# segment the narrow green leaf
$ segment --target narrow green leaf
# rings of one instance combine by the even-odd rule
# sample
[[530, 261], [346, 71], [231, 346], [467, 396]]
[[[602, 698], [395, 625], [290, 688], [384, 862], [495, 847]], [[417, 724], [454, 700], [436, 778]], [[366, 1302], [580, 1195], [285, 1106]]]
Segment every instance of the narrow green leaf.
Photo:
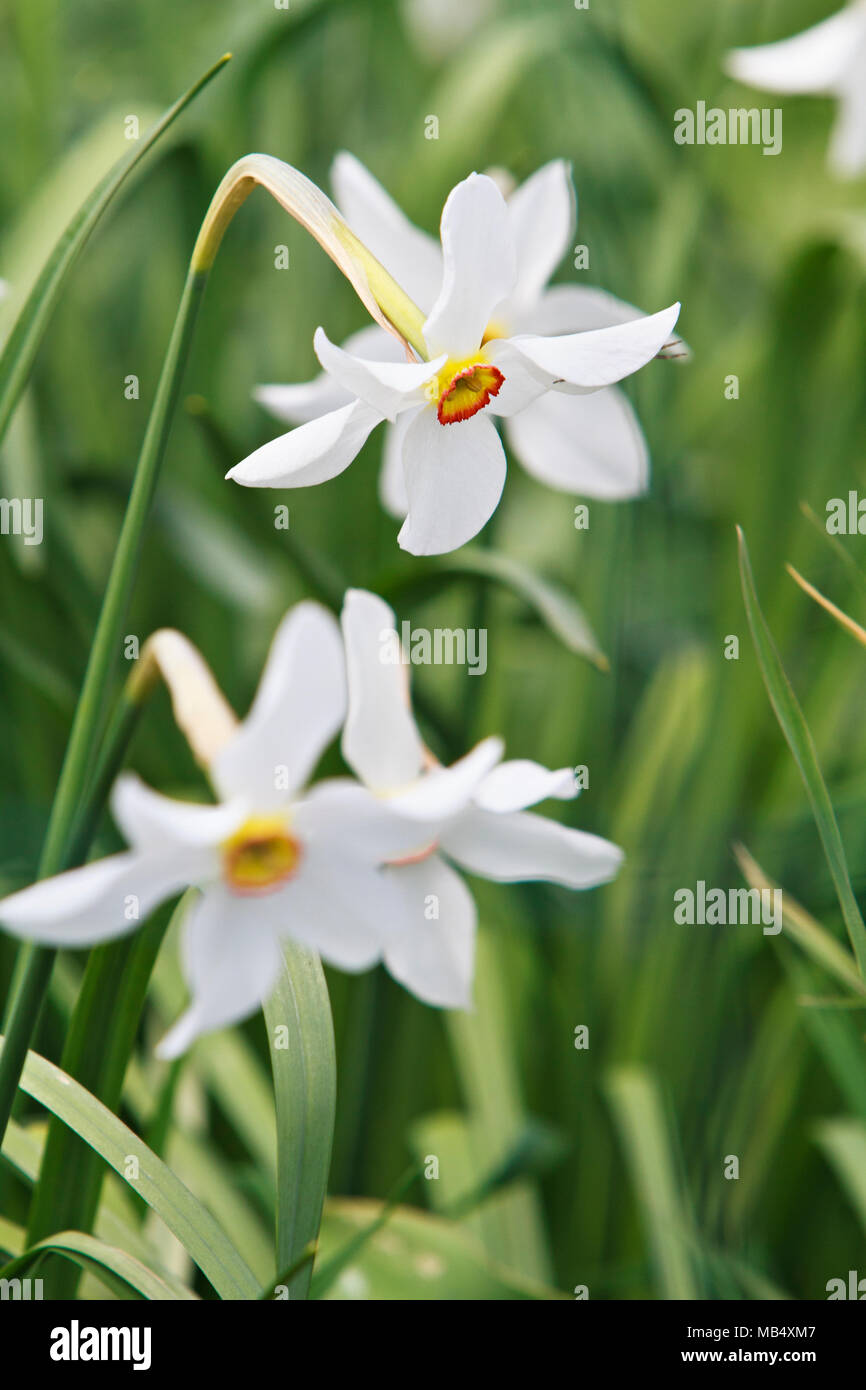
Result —
[[741, 581], [746, 610], [760, 668], [774, 712], [795, 759], [807, 792], [861, 977], [866, 982], [866, 929], [854, 895], [837, 820], [819, 765], [816, 751], [809, 728], [786, 674], [758, 603], [745, 537], [738, 527]]
[[[119, 1105], [125, 1071], [132, 1051], [151, 972], [167, 924], [164, 912], [139, 931], [96, 948], [89, 955], [80, 992], [71, 1017], [61, 1057], [61, 1067], [112, 1111]], [[28, 1242], [31, 1246], [58, 1230], [90, 1231], [98, 1208], [100, 1188], [105, 1169], [99, 1156], [56, 1116], [50, 1123], [39, 1179], [35, 1189], [28, 1222]], [[73, 1298], [78, 1276], [68, 1260], [61, 1269], [48, 1261], [44, 1274], [51, 1298]]]
[[150, 1301], [198, 1301], [197, 1296], [177, 1281], [168, 1283], [145, 1264], [120, 1248], [114, 1247], [93, 1236], [74, 1231], [65, 1231], [41, 1241], [28, 1249], [0, 1270], [0, 1278], [12, 1278], [18, 1276], [48, 1252], [54, 1252], [83, 1269], [91, 1271], [114, 1292], [125, 1298], [130, 1298], [130, 1290]]
[[26, 1247], [26, 1233], [23, 1228], [1, 1216], [0, 1217], [0, 1251], [12, 1257], [20, 1255]]
[[[146, 1238], [138, 1221], [138, 1215], [130, 1189], [111, 1172], [104, 1187], [99, 1213], [95, 1225], [95, 1233], [108, 1245], [117, 1245], [142, 1262], [152, 1267], [159, 1264], [159, 1252]], [[10, 1120], [3, 1143], [2, 1154], [23, 1180], [32, 1186], [39, 1174], [47, 1131], [47, 1125], [33, 1124], [23, 1127]], [[159, 1273], [164, 1282], [171, 1283], [173, 1276], [160, 1267]], [[27, 1247], [26, 1232], [22, 1232], [21, 1249], [10, 1253], [20, 1254]], [[199, 1160], [198, 1170], [200, 1174], [203, 1165]], [[208, 1206], [211, 1194], [208, 1186]]]
[[[497, 1171], [508, 1159], [525, 1127], [526, 1119], [515, 1039], [514, 1006], [499, 943], [485, 922], [483, 907], [476, 947], [475, 1007], [473, 1012], [449, 1011], [445, 1019], [455, 1066], [468, 1111], [468, 1130], [474, 1176]], [[540, 1195], [532, 1179], [523, 1179], [497, 1194], [480, 1209], [477, 1227], [483, 1234], [484, 1246], [493, 1260], [543, 1284], [550, 1280], [552, 1266]]]
[[842, 563], [848, 575], [859, 587], [862, 591], [866, 590], [866, 576], [838, 537], [829, 533], [827, 529], [826, 518], [819, 518], [807, 502], [801, 502], [800, 509], [805, 517], [819, 534], [824, 542], [830, 546], [836, 556]]
[[866, 1124], [859, 1120], [847, 1118], [824, 1122], [817, 1130], [818, 1141], [841, 1181], [861, 1224], [862, 1228], [866, 1234]]
[[369, 1199], [331, 1200], [326, 1204], [319, 1254], [325, 1265], [355, 1237], [365, 1232], [365, 1239], [352, 1261], [344, 1267], [325, 1295], [326, 1300], [463, 1301], [557, 1300], [566, 1297], [555, 1289], [489, 1259], [482, 1245], [458, 1224], [409, 1207], [399, 1207], [390, 1213], [385, 1229], [370, 1230], [381, 1214], [382, 1203]]
[[689, 1251], [693, 1237], [684, 1198], [680, 1191], [666, 1122], [656, 1082], [648, 1072], [639, 1067], [622, 1067], [609, 1072], [606, 1089], [619, 1131], [658, 1274], [662, 1297], [671, 1300], [688, 1300], [698, 1297]]
[[[484, 42], [465, 43], [445, 69], [443, 77], [426, 97], [423, 111], [449, 112], [437, 140], [426, 142], [425, 176], [433, 185], [456, 181], [484, 150], [487, 138], [510, 94], [525, 77], [528, 68], [552, 50], [561, 47], [566, 33], [561, 21], [537, 13], [512, 17], [501, 16], [489, 30]], [[406, 167], [411, 170], [421, 158], [424, 137], [417, 137], [414, 160], [411, 149], [407, 152]], [[423, 118], [417, 128], [425, 129]]]
[[791, 564], [786, 564], [786, 570], [802, 590], [832, 616], [836, 622], [862, 645], [866, 646], [866, 630], [846, 613], [833, 603], [819, 590], [802, 576]]
[[[784, 929], [816, 963], [835, 976], [845, 986], [861, 996], [866, 996], [866, 985], [860, 975], [852, 955], [785, 890], [783, 894], [782, 920]], [[744, 847], [734, 846], [734, 854], [746, 880], [751, 887], [771, 891], [779, 887], [765, 873]], [[856, 1001], [861, 1007], [863, 1000]]]
[[557, 584], [540, 576], [533, 570], [499, 551], [470, 548], [457, 553], [453, 559], [446, 557], [446, 566], [499, 583], [524, 601], [568, 650], [584, 657], [601, 670], [608, 671], [609, 664], [581, 608], [568, 592]]
[[[161, 1160], [134, 1133], [77, 1082], [40, 1055], [29, 1052], [20, 1081], [21, 1089], [56, 1115], [93, 1147], [162, 1219], [223, 1299], [256, 1299], [261, 1287], [217, 1222]], [[138, 1176], [130, 1176], [136, 1168]]]
[[478, 1182], [448, 1210], [448, 1215], [459, 1218], [488, 1201], [494, 1194], [504, 1191], [513, 1184], [530, 1179], [536, 1179], [557, 1165], [563, 1156], [566, 1146], [561, 1134], [545, 1121], [528, 1116], [509, 1150], [495, 1167]]
[[302, 1251], [298, 1258], [263, 1289], [259, 1296], [259, 1301], [268, 1301], [274, 1299], [278, 1289], [281, 1291], [287, 1288], [306, 1265], [315, 1259], [318, 1248], [318, 1242], [311, 1241]]
[[4, 435], [14, 409], [27, 381], [37, 352], [67, 276], [91, 234], [128, 176], [176, 119], [230, 59], [225, 54], [171, 107], [148, 135], [102, 179], [72, 219], [43, 268], [19, 315], [0, 356], [0, 441]]
[[173, 554], [180, 565], [190, 573], [196, 583], [207, 588], [223, 602], [245, 613], [259, 613], [277, 605], [279, 591], [279, 565], [268, 557], [267, 552], [238, 534], [236, 526], [215, 508], [188, 491], [175, 487], [164, 489], [164, 495], [157, 504], [155, 518], [163, 527]]
[[[335, 1111], [336, 1075], [333, 1027], [326, 981], [318, 955], [292, 943], [283, 945], [284, 965], [276, 988], [265, 1009], [274, 1080], [277, 1127], [277, 1270], [295, 1267], [308, 1245], [318, 1237], [330, 1166]], [[308, 1293], [312, 1271], [309, 1261], [302, 1263], [288, 1285], [290, 1299], [305, 1299]]]
[[500, 585], [522, 600], [550, 632], [570, 651], [585, 658], [602, 671], [609, 670], [609, 662], [580, 606], [565, 589], [553, 581], [541, 577], [527, 566], [498, 551], [468, 546], [451, 555], [440, 556], [435, 564], [414, 566], [410, 577], [395, 579], [383, 574], [375, 587], [396, 607], [405, 600], [439, 592], [444, 587], [464, 578]]
[[52, 662], [41, 652], [32, 648], [8, 631], [0, 631], [0, 657], [8, 669], [17, 673], [27, 686], [37, 691], [66, 717], [74, 707], [76, 696], [74, 688], [63, 673], [56, 669]]
[[165, 1160], [181, 1180], [194, 1185], [197, 1193], [224, 1230], [231, 1233], [232, 1242], [255, 1276], [260, 1286], [272, 1280], [274, 1271], [274, 1258], [272, 1222], [263, 1218], [238, 1184], [237, 1169], [219, 1156], [206, 1138], [186, 1133], [175, 1124], [168, 1138]]
[[310, 1299], [322, 1299], [342, 1272], [358, 1257], [372, 1238], [386, 1225], [391, 1214], [397, 1210], [400, 1204], [420, 1175], [420, 1168], [413, 1164], [408, 1172], [404, 1174], [386, 1199], [375, 1217], [344, 1244], [328, 1261], [317, 1268], [313, 1277], [309, 1295]]

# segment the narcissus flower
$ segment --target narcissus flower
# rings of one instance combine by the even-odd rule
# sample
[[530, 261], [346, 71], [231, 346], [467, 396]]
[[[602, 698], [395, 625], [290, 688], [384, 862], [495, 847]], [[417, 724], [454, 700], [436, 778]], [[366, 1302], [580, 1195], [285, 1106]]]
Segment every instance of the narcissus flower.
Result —
[[[641, 490], [647, 472], [642, 442], [628, 405], [607, 391], [587, 422], [585, 400], [643, 367], [669, 344], [680, 305], [650, 316], [591, 292], [578, 303], [569, 290], [542, 292], [570, 237], [574, 204], [562, 164], [546, 167], [506, 202], [493, 179], [475, 173], [452, 190], [441, 217], [441, 248], [411, 225], [360, 164], [343, 155], [336, 168], [337, 194], [351, 228], [425, 311], [411, 340], [416, 360], [401, 360], [400, 344], [368, 329], [339, 348], [319, 328], [313, 342], [325, 375], [305, 386], [261, 389], [258, 397], [279, 415], [297, 422], [297, 428], [265, 445], [229, 472], [229, 477], [246, 486], [303, 487], [335, 477], [351, 463], [376, 425], [387, 419], [393, 427], [386, 448], [385, 496], [392, 509], [405, 517], [399, 545], [415, 554], [443, 553], [461, 546], [482, 528], [498, 504], [506, 475], [505, 455], [494, 421], [507, 419], [516, 453], [532, 470], [557, 486], [611, 497]], [[625, 438], [626, 456], [616, 453]]]
[[728, 72], [742, 82], [766, 91], [796, 94], [830, 95], [839, 99], [839, 113], [829, 152], [830, 167], [841, 177], [853, 177], [866, 170], [866, 0], [855, 0], [846, 8], [802, 33], [776, 43], [733, 50], [728, 56], [726, 65]]
[[362, 591], [348, 591], [342, 615], [348, 675], [348, 710], [342, 741], [343, 757], [361, 780], [391, 810], [417, 823], [418, 831], [413, 849], [392, 858], [385, 874], [400, 900], [384, 948], [384, 961], [391, 974], [425, 1002], [442, 1007], [469, 1007], [474, 969], [476, 910], [472, 896], [455, 866], [500, 883], [544, 879], [576, 890], [601, 884], [615, 877], [624, 856], [618, 847], [600, 837], [569, 828], [525, 809], [546, 798], [569, 799], [577, 794], [572, 769], [549, 770], [530, 760], [499, 761], [502, 749], [498, 740], [488, 740], [451, 768], [440, 768], [424, 745], [411, 710], [405, 666], [382, 658], [398, 644], [393, 611], [378, 596]]
[[[291, 935], [347, 971], [367, 968], [381, 957], [382, 935], [400, 907], [399, 894], [379, 865], [412, 850], [418, 832], [352, 779], [336, 779], [302, 790], [318, 759], [343, 722], [346, 698], [343, 651], [337, 622], [316, 604], [300, 603], [277, 631], [254, 703], [246, 720], [238, 725], [216, 692], [216, 711], [194, 698], [187, 713], [222, 731], [208, 770], [220, 804], [202, 805], [172, 800], [150, 789], [132, 774], [120, 777], [112, 798], [112, 813], [130, 849], [38, 883], [0, 902], [0, 923], [16, 935], [63, 948], [98, 944], [132, 931], [160, 903], [193, 885], [202, 891], [184, 924], [184, 966], [192, 997], [190, 1008], [161, 1043], [161, 1056], [176, 1057], [200, 1034], [242, 1020], [269, 996], [280, 968], [280, 940]], [[163, 633], [161, 639], [181, 646], [180, 661], [203, 664], [179, 633]]]

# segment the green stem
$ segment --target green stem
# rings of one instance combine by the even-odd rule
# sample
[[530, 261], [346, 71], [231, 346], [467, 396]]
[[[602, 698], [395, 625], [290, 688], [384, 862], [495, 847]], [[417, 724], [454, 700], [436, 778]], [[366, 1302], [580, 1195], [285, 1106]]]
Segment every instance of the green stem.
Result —
[[61, 774], [41, 860], [39, 877], [55, 873], [62, 867], [67, 842], [78, 811], [79, 800], [95, 750], [105, 692], [113, 664], [119, 655], [123, 627], [139, 561], [145, 524], [148, 517], [164, 455], [197, 312], [207, 280], [206, 274], [191, 271], [187, 277], [144, 439], [114, 559]]
[[136, 698], [130, 698], [128, 682], [114, 708], [104, 740], [95, 772], [85, 794], [85, 803], [73, 826], [69, 852], [67, 856], [69, 863], [76, 864], [83, 862], [94, 839], [110, 792], [132, 738], [145, 699], [150, 692], [150, 688], [143, 689]]
[[[148, 423], [76, 711], [39, 864], [39, 879], [56, 874], [73, 862], [71, 839], [81, 807], [100, 732], [105, 693], [114, 663], [119, 654], [123, 627], [141, 552], [143, 534], [165, 452], [173, 412], [178, 396], [196, 315], [207, 280], [206, 272], [189, 270]], [[5, 1044], [0, 1062], [0, 1144], [4, 1135], [24, 1061], [36, 1027], [56, 954], [52, 949], [26, 947], [17, 976], [18, 983], [8, 1015]]]

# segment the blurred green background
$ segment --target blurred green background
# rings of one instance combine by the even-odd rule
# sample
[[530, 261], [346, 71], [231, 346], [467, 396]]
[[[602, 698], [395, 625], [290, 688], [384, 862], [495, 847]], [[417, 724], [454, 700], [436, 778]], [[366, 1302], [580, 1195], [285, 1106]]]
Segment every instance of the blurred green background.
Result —
[[[384, 1198], [414, 1156], [438, 1155], [441, 1178], [417, 1183], [406, 1201], [444, 1213], [471, 1232], [464, 1259], [400, 1217], [334, 1288], [335, 1297], [517, 1298], [542, 1286], [597, 1298], [824, 1298], [827, 1280], [866, 1266], [862, 1154], [866, 1151], [866, 1068], [862, 1012], [825, 1001], [838, 993], [789, 942], [751, 927], [675, 926], [672, 895], [681, 886], [741, 884], [731, 845], [742, 840], [768, 873], [841, 938], [838, 910], [800, 781], [761, 685], [739, 592], [734, 525], [745, 528], [764, 610], [811, 724], [860, 895], [866, 895], [866, 657], [785, 575], [788, 559], [857, 617], [864, 591], [798, 504], [817, 512], [862, 482], [866, 394], [866, 183], [835, 184], [824, 170], [832, 103], [745, 92], [721, 73], [725, 49], [793, 34], [833, 12], [826, 0], [611, 0], [490, 3], [463, 38], [441, 2], [428, 33], [392, 0], [274, 5], [268, 0], [4, 1], [0, 13], [0, 272], [20, 298], [74, 208], [127, 145], [123, 118], [137, 114], [142, 129], [227, 48], [235, 59], [151, 156], [87, 248], [53, 323], [0, 462], [0, 495], [45, 497], [45, 544], [0, 543], [0, 887], [6, 892], [32, 878], [111, 553], [196, 230], [224, 169], [251, 149], [283, 157], [323, 185], [339, 148], [358, 154], [420, 224], [433, 231], [447, 190], [471, 170], [500, 165], [521, 179], [553, 156], [572, 160], [589, 271], [561, 267], [558, 280], [601, 286], [653, 312], [679, 297], [690, 363], [655, 363], [628, 384], [652, 450], [652, 489], [635, 504], [591, 504], [589, 531], [574, 530], [571, 501], [513, 468], [486, 542], [564, 586], [582, 606], [612, 664], [606, 675], [572, 653], [513, 595], [403, 554], [375, 496], [381, 433], [347, 473], [324, 487], [279, 494], [225, 484], [225, 470], [278, 430], [249, 397], [255, 383], [304, 379], [313, 373], [312, 331], [321, 322], [335, 341], [364, 322], [364, 311], [321, 250], [259, 192], [235, 219], [211, 276], [127, 631], [142, 638], [159, 625], [180, 626], [202, 649], [238, 710], [247, 708], [274, 623], [324, 569], [326, 587], [350, 583], [383, 592], [417, 626], [487, 625], [490, 669], [482, 680], [454, 668], [416, 668], [431, 745], [443, 756], [497, 730], [514, 756], [590, 767], [590, 788], [560, 815], [625, 846], [627, 867], [611, 888], [576, 896], [545, 885], [475, 887], [482, 919], [474, 1015], [444, 1016], [418, 1003], [383, 974], [330, 977], [338, 1043], [338, 1124], [330, 1190], [345, 1198]], [[227, 1038], [198, 1045], [171, 1089], [149, 1054], [179, 988], [171, 948], [161, 965], [123, 1110], [252, 1249], [267, 1246], [272, 1198], [267, 1051], [260, 1017]], [[784, 152], [674, 145], [674, 110], [697, 103], [784, 107]], [[163, 791], [202, 796], [202, 784], [160, 695], [135, 736], [132, 764]], [[71, 955], [57, 974], [38, 1047], [56, 1059], [83, 958]], [[0, 1169], [0, 1208], [14, 1216], [25, 1200], [21, 1180]], [[368, 1208], [335, 1206], [325, 1230], [332, 1246]], [[1, 939], [0, 986], [11, 974], [13, 943]], [[273, 507], [289, 503], [290, 532], [273, 530]], [[289, 245], [291, 269], [274, 269], [274, 246]], [[740, 660], [724, 659], [727, 635], [740, 636]], [[439, 141], [423, 138], [428, 114], [440, 117]], [[123, 395], [128, 374], [140, 378], [139, 400]], [[739, 1157], [739, 1179], [724, 1178], [726, 1156]], [[574, 1047], [577, 1026], [589, 1027], [589, 1049]], [[725, 399], [729, 375], [739, 376], [739, 400]], [[154, 1113], [169, 1094], [173, 1125]], [[107, 820], [99, 848], [119, 844]]]

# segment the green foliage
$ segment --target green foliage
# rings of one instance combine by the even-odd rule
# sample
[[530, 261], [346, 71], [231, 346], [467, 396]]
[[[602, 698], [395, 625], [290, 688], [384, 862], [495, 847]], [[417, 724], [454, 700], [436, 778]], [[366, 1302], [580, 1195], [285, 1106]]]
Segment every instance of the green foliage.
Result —
[[[463, 751], [466, 734], [503, 733], [512, 756], [589, 768], [589, 786], [573, 805], [545, 810], [623, 844], [628, 860], [616, 884], [594, 893], [474, 884], [482, 921], [475, 1013], [443, 1019], [383, 976], [328, 976], [337, 1046], [337, 1130], [316, 1269], [333, 1265], [325, 1298], [545, 1298], [586, 1285], [594, 1298], [823, 1298], [827, 1280], [864, 1264], [866, 1053], [852, 947], [862, 959], [866, 856], [866, 655], [793, 584], [788, 561], [862, 623], [863, 537], [847, 538], [842, 565], [820, 534], [828, 500], [866, 486], [866, 271], [862, 183], [836, 185], [824, 169], [830, 103], [785, 97], [785, 149], [675, 147], [672, 112], [699, 99], [727, 107], [747, 100], [720, 69], [724, 49], [787, 34], [829, 13], [822, 1], [721, 0], [713, 7], [654, 0], [576, 10], [561, 0], [502, 0], [488, 33], [441, 60], [413, 44], [397, 0], [243, 6], [228, 0], [39, 7], [17, 0], [0, 20], [0, 118], [9, 140], [0, 190], [0, 271], [15, 293], [0, 309], [3, 331], [76, 209], [124, 151], [123, 115], [138, 112], [143, 126], [225, 48], [235, 59], [140, 167], [67, 276], [0, 455], [0, 494], [46, 497], [46, 541], [34, 559], [14, 537], [0, 537], [0, 887], [7, 892], [34, 877], [84, 665], [196, 231], [217, 183], [232, 160], [255, 148], [289, 160], [323, 186], [335, 151], [352, 149], [430, 231], [453, 181], [495, 163], [522, 178], [554, 155], [572, 160], [589, 271], [561, 266], [559, 281], [600, 285], [650, 311], [681, 298], [690, 363], [655, 362], [628, 386], [652, 451], [651, 492], [636, 503], [590, 503], [590, 528], [574, 530], [572, 502], [510, 467], [494, 543], [430, 565], [403, 554], [375, 496], [381, 434], [344, 475], [318, 488], [277, 495], [226, 484], [224, 471], [277, 430], [250, 398], [256, 383], [307, 379], [319, 322], [335, 341], [364, 322], [361, 307], [330, 262], [268, 199], [251, 198], [227, 234], [203, 301], [159, 493], [125, 630], [140, 637], [169, 624], [195, 639], [239, 712], [247, 708], [275, 619], [310, 591], [336, 603], [343, 583], [380, 589], [414, 625], [489, 627], [488, 673], [477, 680], [450, 666], [413, 672], [428, 738], [437, 754]], [[51, 1250], [88, 1268], [81, 1295], [260, 1297], [284, 1277], [306, 1286], [315, 1224], [308, 1174], [283, 1165], [298, 1115], [317, 1123], [308, 1082], [276, 1051], [277, 1123], [263, 1021], [202, 1042], [175, 1068], [153, 1061], [153, 1043], [184, 1003], [169, 931], [139, 1024], [134, 980], [115, 1026], [119, 1052], [103, 1059], [79, 1030], [70, 1045], [96, 1091], [114, 1103], [127, 1054], [119, 1118], [33, 1056], [0, 1163], [0, 1249], [29, 1263], [28, 1208], [43, 1149], [45, 1108], [57, 1115], [48, 1154], [76, 1152], [59, 1131], [70, 1123], [103, 1158], [94, 1234], [39, 1229]], [[785, 931], [675, 924], [674, 892], [697, 883], [742, 887], [738, 843], [751, 881], [791, 890]], [[133, 738], [130, 763], [161, 790], [201, 795], [199, 776], [159, 694]], [[68, 956], [56, 971], [36, 1050], [58, 1063], [77, 1004], [118, 962]], [[408, 1165], [433, 1153], [441, 1170], [382, 1211]], [[740, 592], [735, 524], [748, 536], [755, 581]], [[11, 979], [15, 944], [0, 934], [0, 993]], [[123, 1180], [125, 1155], [139, 1154], [150, 1185]], [[290, 530], [274, 528], [274, 503], [290, 505]], [[274, 247], [285, 243], [291, 269], [275, 270]], [[423, 135], [429, 113], [440, 117], [440, 141]], [[140, 399], [124, 397], [127, 375], [139, 377]], [[189, 1257], [178, 1288], [178, 1239]], [[117, 846], [107, 820], [97, 846]]]

